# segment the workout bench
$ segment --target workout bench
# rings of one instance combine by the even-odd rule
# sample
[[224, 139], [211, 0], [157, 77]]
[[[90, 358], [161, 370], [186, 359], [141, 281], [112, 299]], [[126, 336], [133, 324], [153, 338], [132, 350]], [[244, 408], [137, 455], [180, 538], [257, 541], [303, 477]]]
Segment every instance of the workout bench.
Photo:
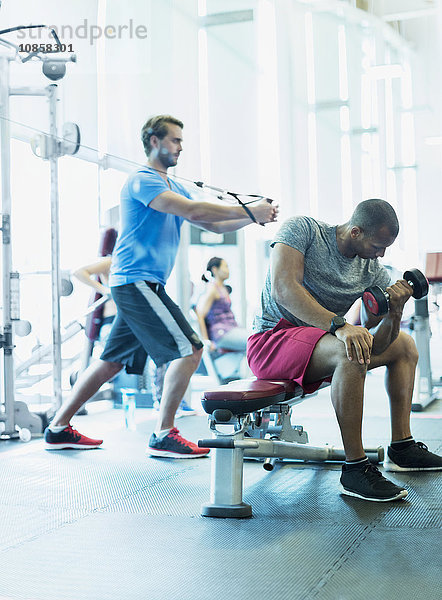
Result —
[[[290, 419], [292, 407], [302, 401], [305, 395], [301, 387], [291, 381], [274, 381], [251, 379], [234, 381], [205, 392], [202, 399], [203, 408], [209, 415], [209, 423], [213, 438], [198, 441], [199, 446], [213, 449], [211, 469], [211, 480], [210, 503], [203, 505], [201, 515], [211, 517], [234, 518], [244, 518], [253, 516], [251, 506], [243, 502], [243, 458], [264, 458], [264, 468], [271, 471], [276, 461], [283, 459], [306, 461], [345, 461], [344, 449], [337, 449], [332, 446], [315, 447], [308, 444], [308, 436], [301, 426], [293, 426]], [[375, 449], [364, 449], [373, 463], [383, 462], [384, 452], [383, 446]], [[324, 384], [320, 387], [326, 387], [330, 384]]]

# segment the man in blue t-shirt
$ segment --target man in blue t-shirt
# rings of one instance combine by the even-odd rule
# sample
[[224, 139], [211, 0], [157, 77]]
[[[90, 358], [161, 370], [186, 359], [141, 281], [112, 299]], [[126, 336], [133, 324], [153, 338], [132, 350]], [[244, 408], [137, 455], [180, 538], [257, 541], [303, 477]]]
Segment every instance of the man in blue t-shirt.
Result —
[[71, 427], [70, 420], [83, 404], [124, 367], [128, 373], [142, 374], [148, 354], [158, 367], [172, 360], [166, 374], [157, 425], [149, 441], [147, 452], [152, 455], [173, 458], [192, 458], [206, 455], [209, 451], [183, 438], [174, 426], [175, 413], [201, 358], [203, 344], [190, 326], [179, 308], [166, 293], [164, 287], [174, 265], [179, 244], [181, 225], [185, 219], [204, 229], [220, 233], [238, 230], [254, 221], [263, 224], [277, 220], [278, 207], [264, 199], [251, 207], [234, 206], [194, 200], [182, 186], [168, 178], [167, 170], [177, 164], [182, 148], [183, 123], [170, 115], [160, 115], [149, 119], [142, 129], [141, 137], [148, 160], [147, 165], [130, 175], [121, 192], [119, 236], [114, 250], [109, 283], [118, 312], [101, 358], [90, 366], [78, 379], [67, 402], [59, 410], [45, 433], [46, 449], [86, 449], [99, 447], [103, 441], [84, 436]]

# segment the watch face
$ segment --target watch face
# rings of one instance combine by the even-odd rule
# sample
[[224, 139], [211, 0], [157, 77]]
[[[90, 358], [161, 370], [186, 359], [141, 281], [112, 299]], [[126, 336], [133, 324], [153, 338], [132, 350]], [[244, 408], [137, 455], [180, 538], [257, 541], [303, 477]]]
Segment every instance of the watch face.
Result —
[[345, 318], [344, 318], [340, 316], [335, 316], [332, 320], [330, 331], [330, 332], [334, 334], [338, 328], [344, 326], [346, 322]]

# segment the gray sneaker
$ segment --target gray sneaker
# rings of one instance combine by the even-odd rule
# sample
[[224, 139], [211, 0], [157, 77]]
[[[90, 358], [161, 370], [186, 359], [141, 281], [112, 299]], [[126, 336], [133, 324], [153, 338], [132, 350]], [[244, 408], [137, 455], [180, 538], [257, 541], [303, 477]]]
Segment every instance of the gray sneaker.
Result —
[[442, 469], [442, 457], [430, 452], [425, 444], [421, 442], [415, 442], [405, 447], [403, 450], [397, 450], [390, 445], [387, 450], [387, 458], [384, 464], [385, 471], [393, 471], [397, 472], [404, 471], [433, 471]]
[[340, 480], [342, 487], [342, 494], [348, 495], [366, 500], [380, 502], [385, 502], [392, 501], [404, 498], [408, 494], [407, 490], [400, 488], [385, 478], [373, 463], [366, 462], [361, 465], [361, 468], [349, 467], [345, 464], [342, 467], [342, 474]]

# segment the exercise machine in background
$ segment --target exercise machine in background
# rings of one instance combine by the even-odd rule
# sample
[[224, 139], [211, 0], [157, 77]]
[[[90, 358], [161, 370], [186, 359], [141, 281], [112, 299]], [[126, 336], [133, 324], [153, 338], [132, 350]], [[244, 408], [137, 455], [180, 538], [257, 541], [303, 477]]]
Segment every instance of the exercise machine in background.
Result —
[[[432, 335], [430, 327], [428, 297], [427, 295], [419, 299], [415, 299], [415, 311], [411, 321], [410, 328], [413, 332], [416, 344], [419, 354], [412, 407], [412, 412], [419, 412], [423, 410], [431, 403], [435, 400], [439, 399], [439, 388], [442, 387], [442, 378], [437, 379], [433, 379], [431, 362], [430, 343]], [[426, 257], [426, 275], [428, 282], [433, 288], [437, 298], [438, 292], [442, 285], [442, 252], [437, 253], [428, 253]]]
[[[9, 108], [11, 97], [46, 97], [49, 105], [49, 133], [38, 134], [31, 142], [31, 148], [35, 155], [50, 162], [51, 247], [52, 323], [52, 351], [54, 412], [62, 403], [61, 383], [62, 364], [61, 352], [60, 298], [62, 294], [60, 263], [59, 228], [58, 161], [61, 156], [76, 154], [80, 145], [80, 134], [78, 126], [73, 123], [67, 123], [63, 126], [62, 135], [58, 138], [57, 123], [57, 84], [53, 83], [45, 87], [10, 87], [10, 66], [12, 62], [24, 63], [30, 60], [41, 60], [43, 74], [53, 82], [65, 77], [67, 63], [77, 61], [74, 54], [64, 55], [57, 52], [41, 52], [21, 53], [16, 45], [0, 37], [0, 116], [2, 203], [2, 267], [3, 322], [0, 334], [0, 347], [3, 352], [3, 392], [0, 408], [0, 438], [6, 439], [18, 437], [26, 441], [34, 433], [41, 433], [45, 424], [43, 418], [30, 412], [26, 403], [15, 400], [14, 339], [16, 327], [30, 331], [30, 325], [20, 319], [19, 273], [13, 270], [12, 262], [11, 227], [10, 148], [11, 142]], [[0, 31], [1, 35], [28, 27], [17, 27]], [[58, 45], [59, 41], [55, 32], [50, 30]]]

